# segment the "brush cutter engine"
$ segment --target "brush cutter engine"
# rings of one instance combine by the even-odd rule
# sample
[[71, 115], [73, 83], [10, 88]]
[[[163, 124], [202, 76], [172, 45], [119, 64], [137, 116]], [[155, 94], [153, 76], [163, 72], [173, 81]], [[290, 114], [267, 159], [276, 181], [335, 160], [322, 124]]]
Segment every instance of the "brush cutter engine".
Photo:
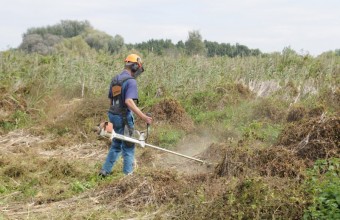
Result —
[[101, 123], [93, 130], [97, 131], [97, 134], [104, 137], [110, 138], [111, 140], [115, 139], [115, 138], [120, 140], [125, 141], [132, 143], [138, 144], [142, 147], [145, 147], [145, 140], [146, 140], [144, 132], [141, 132], [137, 130], [134, 130], [132, 137], [130, 137], [118, 134], [114, 131], [114, 127], [112, 123], [106, 121]]

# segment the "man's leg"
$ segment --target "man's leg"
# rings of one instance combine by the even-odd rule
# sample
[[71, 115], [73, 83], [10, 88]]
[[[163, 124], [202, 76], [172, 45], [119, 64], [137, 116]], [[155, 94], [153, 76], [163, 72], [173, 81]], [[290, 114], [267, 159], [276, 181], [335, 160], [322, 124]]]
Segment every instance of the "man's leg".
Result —
[[122, 147], [123, 163], [123, 173], [127, 175], [132, 173], [133, 171], [133, 167], [135, 150], [135, 146], [128, 146], [124, 143], [123, 142]]
[[[125, 175], [131, 174], [133, 171], [134, 167], [135, 149], [135, 145], [136, 144], [123, 142], [122, 145], [122, 151], [123, 161], [123, 171]], [[127, 122], [129, 127], [133, 130], [134, 128], [134, 119], [132, 114], [128, 114], [127, 117]]]
[[[119, 157], [121, 153], [122, 149], [122, 141], [120, 140], [115, 140], [115, 138], [112, 142], [110, 149], [108, 153], [104, 164], [100, 173], [100, 175], [105, 176], [112, 172], [112, 168]], [[122, 118], [118, 115], [114, 115], [110, 113], [108, 115], [111, 123], [113, 123], [115, 132], [119, 134], [122, 134], [124, 130], [123, 127], [123, 123]]]
[[[114, 140], [111, 145], [110, 149], [107, 155], [106, 160], [102, 168], [102, 171], [105, 171], [107, 175], [108, 174], [111, 173], [112, 169], [112, 168], [119, 157], [121, 153], [121, 147], [122, 141]], [[105, 173], [104, 174], [105, 176]]]

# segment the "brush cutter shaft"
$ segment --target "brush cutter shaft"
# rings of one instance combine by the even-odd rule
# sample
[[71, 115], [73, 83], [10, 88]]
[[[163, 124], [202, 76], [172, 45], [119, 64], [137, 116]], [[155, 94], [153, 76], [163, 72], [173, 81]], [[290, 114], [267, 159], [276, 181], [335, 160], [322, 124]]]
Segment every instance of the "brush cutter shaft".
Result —
[[145, 141], [143, 140], [139, 140], [129, 137], [120, 134], [114, 133], [116, 132], [112, 129], [111, 133], [107, 132], [103, 129], [101, 129], [100, 134], [102, 136], [104, 136], [110, 138], [111, 140], [116, 139], [123, 140], [121, 141], [126, 141], [132, 143], [138, 144], [143, 147], [147, 146], [152, 148], [176, 155], [199, 162], [204, 164], [208, 162], [206, 162], [204, 161], [196, 158], [185, 155], [172, 151], [166, 149], [153, 145], [145, 143]]
[[129, 137], [119, 134], [115, 133], [116, 132], [112, 129], [111, 133], [107, 132], [106, 131], [102, 129], [100, 133], [101, 136], [104, 136], [110, 138], [111, 140], [116, 139], [123, 140], [121, 141], [126, 141], [132, 143], [138, 144], [142, 146], [143, 147], [145, 146], [145, 142], [143, 140], [139, 140]]
[[192, 157], [185, 155], [172, 151], [156, 146], [149, 144], [145, 143], [145, 147], [146, 146], [156, 149], [160, 150], [173, 154], [183, 157], [185, 157], [185, 158], [197, 161], [197, 162], [206, 163], [205, 161]]

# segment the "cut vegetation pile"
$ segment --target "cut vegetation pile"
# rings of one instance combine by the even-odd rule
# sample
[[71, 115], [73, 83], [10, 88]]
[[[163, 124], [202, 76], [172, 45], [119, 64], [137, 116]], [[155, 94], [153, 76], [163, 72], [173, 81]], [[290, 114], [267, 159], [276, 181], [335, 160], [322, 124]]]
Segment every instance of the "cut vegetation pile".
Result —
[[262, 176], [273, 176], [294, 178], [303, 176], [305, 169], [313, 164], [317, 159], [326, 159], [334, 157], [340, 157], [340, 117], [317, 117], [287, 125], [281, 134], [279, 139], [278, 146], [273, 146], [261, 149], [244, 146], [231, 147], [225, 146], [218, 147], [221, 151], [214, 154], [218, 155], [222, 154], [225, 155], [223, 159], [216, 168], [216, 174], [220, 176], [239, 176], [245, 173], [245, 175], [253, 172], [257, 172]]
[[121, 208], [125, 210], [130, 209], [137, 211], [143, 210], [147, 206], [154, 206], [158, 207], [163, 204], [171, 202], [181, 197], [182, 187], [187, 184], [183, 178], [174, 172], [163, 170], [150, 170], [145, 173], [138, 173], [132, 176], [127, 176], [114, 183], [110, 184], [103, 189], [106, 192], [97, 200], [102, 204], [106, 204], [113, 208]]
[[305, 171], [305, 166], [303, 161], [298, 159], [292, 151], [285, 149], [281, 147], [270, 147], [262, 149], [254, 149], [247, 147], [225, 147], [223, 152], [218, 153], [224, 155], [223, 159], [220, 162], [217, 166], [215, 172], [218, 176], [235, 177], [254, 175], [267, 176], [274, 176], [284, 178], [295, 178], [299, 179], [303, 174], [304, 169]]
[[309, 118], [305, 120], [293, 123], [287, 126], [282, 133], [279, 138], [278, 144], [283, 146], [290, 150], [294, 151], [299, 158], [314, 161], [318, 159], [325, 159], [333, 157], [340, 157], [340, 117], [335, 116], [333, 117], [328, 117], [322, 116], [320, 117]]
[[193, 122], [191, 119], [187, 114], [185, 110], [180, 104], [179, 102], [174, 99], [165, 99], [154, 105], [151, 109], [152, 115], [155, 121], [157, 122], [157, 121], [165, 123], [169, 123], [187, 131], [193, 130], [194, 126]]

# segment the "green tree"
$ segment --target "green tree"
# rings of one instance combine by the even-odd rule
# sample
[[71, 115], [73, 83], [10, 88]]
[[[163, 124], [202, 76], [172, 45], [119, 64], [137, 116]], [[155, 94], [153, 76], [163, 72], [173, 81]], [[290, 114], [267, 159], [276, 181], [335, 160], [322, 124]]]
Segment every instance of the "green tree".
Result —
[[336, 55], [339, 56], [340, 56], [340, 49], [336, 49], [335, 52]]
[[109, 51], [112, 53], [118, 53], [124, 49], [125, 48], [124, 39], [121, 35], [115, 35], [111, 41], [109, 41]]
[[59, 24], [57, 24], [50, 26], [34, 28], [29, 28], [23, 35], [23, 39], [21, 44], [18, 48], [29, 53], [35, 52], [46, 55], [51, 53], [55, 50], [54, 46], [60, 42], [65, 38], [71, 38], [80, 35], [86, 31], [92, 28], [89, 22], [87, 21], [62, 20]]
[[221, 56], [225, 56], [226, 55], [230, 57], [233, 57], [233, 50], [231, 45], [230, 44], [230, 43], [224, 43], [220, 44], [218, 51], [218, 53], [217, 54]]
[[85, 37], [85, 40], [88, 45], [92, 48], [96, 49], [97, 50], [104, 50], [109, 51], [110, 47], [114, 44], [114, 40], [113, 37], [104, 32], [96, 30], [89, 30]]
[[62, 36], [66, 38], [69, 38], [77, 36], [81, 34], [87, 30], [88, 28], [93, 29], [88, 21], [80, 21], [66, 20], [62, 20], [60, 26], [61, 24], [62, 32]]
[[185, 49], [185, 45], [182, 40], [180, 41], [178, 41], [176, 45], [177, 48], [180, 49]]
[[52, 53], [54, 50], [54, 45], [60, 42], [63, 38], [59, 36], [48, 33], [44, 35], [34, 34], [25, 35], [22, 42], [18, 48], [29, 53], [34, 53], [34, 52], [45, 55]]
[[236, 56], [242, 56], [240, 57], [248, 56], [250, 55], [250, 51], [248, 47], [243, 45], [241, 45], [237, 43], [236, 44]]
[[260, 50], [258, 49], [251, 49], [250, 51], [250, 55], [253, 56], [257, 56], [262, 54]]
[[56, 50], [61, 53], [69, 55], [71, 54], [75, 54], [78, 56], [85, 57], [86, 55], [86, 54], [90, 53], [91, 49], [90, 47], [81, 36], [76, 36], [76, 37], [64, 39], [63, 41], [55, 46]]
[[205, 53], [205, 46], [202, 40], [202, 37], [199, 31], [195, 30], [191, 32], [189, 32], [189, 36], [187, 41], [185, 43], [186, 52], [190, 55], [201, 55]]
[[168, 39], [164, 40], [162, 39], [158, 40], [152, 39], [151, 40], [133, 45], [129, 45], [128, 48], [129, 49], [135, 48], [136, 49], [141, 51], [145, 51], [154, 53], [158, 55], [163, 55], [166, 50], [167, 52], [170, 48], [171, 49], [175, 48], [175, 46], [172, 42], [172, 41]]
[[246, 46], [238, 44], [232, 46], [228, 43], [229, 44], [222, 43], [220, 44], [216, 42], [212, 42], [205, 40], [204, 43], [207, 51], [207, 55], [208, 57], [219, 56], [227, 56], [231, 57], [242, 56], [242, 57], [247, 56], [256, 56], [262, 53], [259, 49], [250, 49]]
[[34, 28], [29, 28], [23, 35], [24, 38], [26, 35], [37, 34], [43, 36], [47, 34], [50, 34], [60, 36], [67, 38], [70, 38], [81, 34], [87, 30], [88, 29], [93, 29], [88, 21], [63, 20], [58, 24], [57, 24], [50, 26]]
[[176, 45], [175, 44], [176, 50], [177, 52], [181, 54], [184, 54], [185, 52], [185, 45], [183, 41], [181, 40], [182, 41], [178, 41]]
[[209, 57], [213, 57], [217, 55], [217, 53], [219, 45], [217, 42], [212, 42], [205, 40], [204, 42], [207, 52], [207, 56]]

